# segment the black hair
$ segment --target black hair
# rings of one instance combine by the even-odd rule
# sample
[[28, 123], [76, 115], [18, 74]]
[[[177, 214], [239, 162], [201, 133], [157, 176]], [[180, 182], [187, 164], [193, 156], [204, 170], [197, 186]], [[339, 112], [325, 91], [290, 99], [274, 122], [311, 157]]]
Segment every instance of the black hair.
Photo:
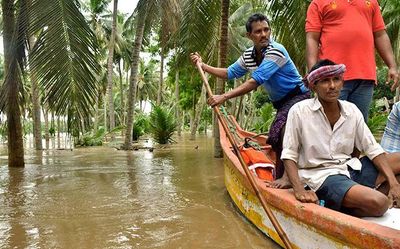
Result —
[[328, 59], [324, 59], [317, 61], [317, 63], [313, 65], [309, 72], [310, 73], [315, 70], [321, 67], [331, 65], [337, 65], [336, 63]]
[[260, 13], [256, 13], [252, 15], [248, 18], [248, 19], [246, 23], [246, 31], [250, 33], [252, 30], [252, 23], [255, 22], [261, 21], [265, 21], [270, 25], [268, 18], [264, 15]]

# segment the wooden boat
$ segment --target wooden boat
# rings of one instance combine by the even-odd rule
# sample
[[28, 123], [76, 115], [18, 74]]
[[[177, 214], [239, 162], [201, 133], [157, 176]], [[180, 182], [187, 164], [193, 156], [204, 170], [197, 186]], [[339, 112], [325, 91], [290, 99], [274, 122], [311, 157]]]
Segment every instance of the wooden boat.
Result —
[[[344, 214], [315, 204], [303, 203], [296, 200], [291, 189], [277, 189], [267, 188], [262, 180], [256, 179], [257, 184], [281, 226], [287, 235], [294, 248], [320, 248], [324, 249], [337, 248], [371, 248], [375, 249], [392, 248], [400, 248], [400, 209], [390, 209], [383, 217], [377, 218], [362, 219]], [[234, 153], [222, 127], [220, 125], [220, 140], [224, 153], [225, 185], [232, 200], [244, 216], [266, 235], [283, 247], [284, 245], [262, 207], [246, 176], [238, 159]], [[236, 121], [230, 120], [236, 127], [236, 132], [238, 136], [243, 138], [256, 135], [240, 128]], [[258, 137], [258, 143], [264, 145], [264, 150], [269, 156], [274, 157], [274, 153], [266, 143], [266, 137]]]

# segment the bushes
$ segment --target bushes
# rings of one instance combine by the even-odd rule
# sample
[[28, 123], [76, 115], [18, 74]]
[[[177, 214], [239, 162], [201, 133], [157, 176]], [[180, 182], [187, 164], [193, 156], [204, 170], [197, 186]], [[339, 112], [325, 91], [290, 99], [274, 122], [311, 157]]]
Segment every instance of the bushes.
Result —
[[144, 134], [149, 132], [149, 122], [148, 117], [143, 114], [140, 114], [135, 120], [133, 125], [132, 136], [132, 140], [134, 141], [138, 140], [140, 136], [144, 135]]

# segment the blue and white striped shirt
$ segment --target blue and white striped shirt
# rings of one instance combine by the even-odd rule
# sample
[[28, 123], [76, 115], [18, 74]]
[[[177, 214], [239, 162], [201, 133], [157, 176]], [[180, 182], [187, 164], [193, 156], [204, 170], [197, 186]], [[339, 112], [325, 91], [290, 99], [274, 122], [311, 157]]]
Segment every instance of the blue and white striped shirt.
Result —
[[308, 90], [303, 83], [300, 75], [284, 46], [274, 41], [271, 41], [267, 48], [262, 51], [264, 58], [260, 65], [257, 65], [254, 47], [249, 47], [235, 63], [228, 67], [228, 79], [238, 78], [244, 76], [248, 71], [252, 72], [252, 77], [259, 85], [263, 85], [270, 97], [271, 101], [278, 101], [284, 97], [297, 86], [300, 86], [300, 88], [303, 93], [308, 92]]
[[386, 152], [400, 152], [400, 102], [396, 102], [393, 106], [388, 118], [384, 133], [381, 141], [381, 145]]

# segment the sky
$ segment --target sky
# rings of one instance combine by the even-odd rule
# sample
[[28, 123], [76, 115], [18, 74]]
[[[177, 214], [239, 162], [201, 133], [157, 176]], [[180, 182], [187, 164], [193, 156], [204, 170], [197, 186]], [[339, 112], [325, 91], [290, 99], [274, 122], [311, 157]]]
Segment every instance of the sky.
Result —
[[[118, 10], [123, 13], [126, 13], [131, 14], [135, 8], [137, 4], [138, 0], [119, 0], [118, 3]], [[109, 6], [109, 9], [112, 9], [113, 5], [113, 1], [112, 1]]]

